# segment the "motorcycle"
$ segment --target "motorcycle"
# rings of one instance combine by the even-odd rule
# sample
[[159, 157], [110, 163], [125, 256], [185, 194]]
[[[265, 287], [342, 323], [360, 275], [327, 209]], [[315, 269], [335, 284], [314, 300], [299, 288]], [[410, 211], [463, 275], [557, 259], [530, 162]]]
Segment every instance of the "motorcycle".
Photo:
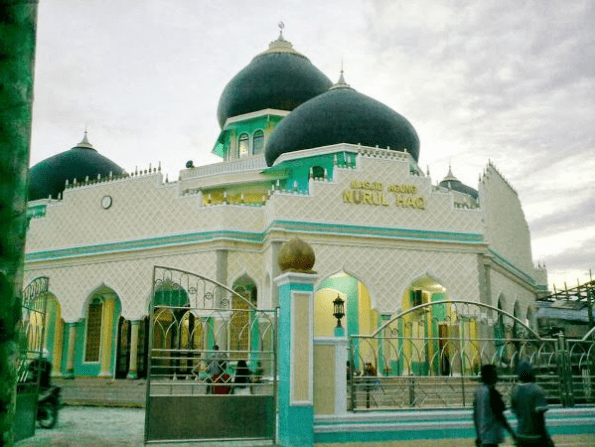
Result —
[[39, 396], [37, 408], [36, 419], [39, 424], [42, 428], [50, 429], [54, 427], [58, 420], [58, 414], [61, 403], [61, 387], [53, 386], [41, 391]]

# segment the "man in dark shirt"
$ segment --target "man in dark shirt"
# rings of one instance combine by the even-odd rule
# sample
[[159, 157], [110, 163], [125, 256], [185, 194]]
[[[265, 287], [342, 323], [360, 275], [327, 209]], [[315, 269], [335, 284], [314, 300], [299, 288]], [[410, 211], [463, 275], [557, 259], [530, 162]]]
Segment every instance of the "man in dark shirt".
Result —
[[503, 414], [505, 407], [500, 394], [495, 388], [498, 378], [497, 371], [495, 365], [483, 365], [481, 369], [481, 379], [483, 384], [477, 389], [475, 397], [473, 414], [477, 438], [476, 445], [486, 447], [495, 447], [504, 441], [504, 435], [503, 430], [506, 429], [514, 439], [515, 435]]
[[545, 395], [541, 388], [535, 383], [535, 376], [531, 364], [527, 361], [520, 361], [517, 367], [517, 371], [521, 383], [515, 388], [512, 398], [512, 410], [517, 417], [518, 421], [517, 433], [518, 443], [517, 445], [521, 447], [546, 447], [553, 444], [545, 426], [545, 413], [548, 408]]

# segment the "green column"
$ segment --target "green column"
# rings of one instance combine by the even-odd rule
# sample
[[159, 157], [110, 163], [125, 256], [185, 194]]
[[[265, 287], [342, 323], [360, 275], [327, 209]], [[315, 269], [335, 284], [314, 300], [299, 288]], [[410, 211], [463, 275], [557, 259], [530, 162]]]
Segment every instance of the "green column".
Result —
[[28, 192], [28, 172], [31, 126], [37, 7], [37, 1], [4, 2], [0, 10], [0, 199], [0, 445], [13, 445], [13, 432], [16, 392], [15, 354], [17, 349], [15, 328], [20, 316], [20, 301], [18, 297], [21, 293], [24, 256], [24, 245], [26, 230], [26, 211]]

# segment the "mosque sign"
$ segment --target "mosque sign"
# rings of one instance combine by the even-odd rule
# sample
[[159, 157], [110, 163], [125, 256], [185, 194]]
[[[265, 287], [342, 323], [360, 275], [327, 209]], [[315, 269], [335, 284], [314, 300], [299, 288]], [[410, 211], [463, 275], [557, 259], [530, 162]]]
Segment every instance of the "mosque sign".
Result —
[[402, 208], [410, 208], [414, 209], [425, 210], [427, 203], [424, 197], [418, 194], [419, 190], [417, 186], [409, 184], [390, 184], [385, 188], [384, 184], [380, 182], [370, 182], [357, 180], [353, 180], [350, 185], [350, 189], [343, 190], [343, 202], [350, 204], [380, 206], [394, 206]]

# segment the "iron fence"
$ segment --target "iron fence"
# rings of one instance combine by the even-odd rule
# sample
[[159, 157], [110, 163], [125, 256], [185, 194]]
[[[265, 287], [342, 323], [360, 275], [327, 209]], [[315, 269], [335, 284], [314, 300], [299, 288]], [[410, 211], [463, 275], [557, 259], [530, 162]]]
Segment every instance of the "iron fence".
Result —
[[154, 267], [153, 296], [150, 313], [150, 342], [147, 381], [147, 401], [145, 435], [145, 443], [175, 441], [194, 441], [244, 439], [274, 439], [276, 391], [276, 310], [259, 310], [251, 300], [253, 293], [244, 289], [233, 290], [211, 279], [185, 271], [164, 267]]
[[22, 292], [22, 302], [21, 319], [18, 324], [18, 352], [16, 364], [17, 374], [17, 391], [15, 423], [14, 431], [16, 441], [33, 436], [35, 432], [37, 402], [39, 393], [45, 332], [47, 294], [49, 290], [49, 279], [45, 277], [38, 277], [31, 281]]
[[592, 335], [582, 340], [567, 340], [562, 333], [554, 338], [542, 338], [517, 318], [499, 309], [479, 303], [459, 301], [445, 301], [420, 305], [397, 315], [371, 335], [350, 336], [350, 406], [352, 410], [423, 408], [469, 408], [473, 405], [474, 394], [479, 382], [479, 374], [482, 364], [495, 364], [500, 377], [497, 387], [504, 396], [510, 396], [518, 380], [515, 369], [520, 360], [528, 360], [534, 367], [537, 384], [541, 386], [551, 404], [566, 406], [581, 404], [595, 405], [595, 342]]

